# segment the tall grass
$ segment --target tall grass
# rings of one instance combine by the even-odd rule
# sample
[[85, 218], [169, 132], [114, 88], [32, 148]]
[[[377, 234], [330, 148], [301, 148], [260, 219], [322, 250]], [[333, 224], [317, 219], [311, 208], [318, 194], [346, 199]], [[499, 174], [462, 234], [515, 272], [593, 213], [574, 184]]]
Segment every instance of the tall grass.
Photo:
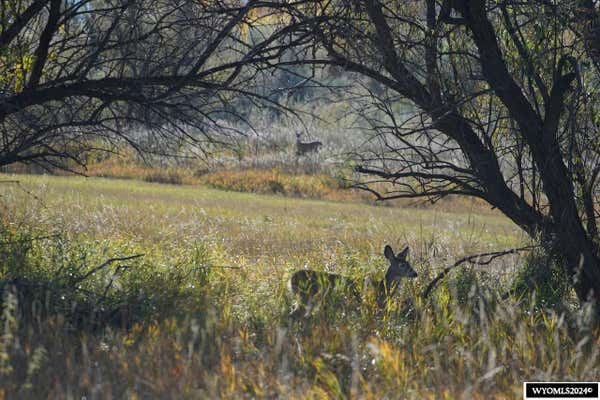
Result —
[[[51, 288], [71, 274], [85, 274], [111, 257], [144, 253], [142, 258], [116, 264], [129, 266], [117, 274], [120, 285], [110, 288], [110, 297], [115, 303], [135, 306], [125, 317], [127, 324], [107, 324], [91, 329], [74, 324], [70, 305], [88, 302], [95, 307], [117, 265], [89, 278], [85, 292], [44, 308], [20, 298], [17, 286], [3, 288], [0, 346], [0, 398], [272, 398], [482, 398], [519, 398], [524, 380], [596, 380], [600, 372], [599, 333], [587, 305], [578, 307], [567, 297], [550, 309], [514, 296], [502, 301], [502, 294], [514, 287], [516, 274], [530, 260], [513, 256], [482, 271], [466, 268], [451, 274], [426, 302], [420, 296], [430, 277], [450, 260], [469, 252], [515, 245], [523, 240], [507, 221], [495, 216], [398, 209], [230, 193], [187, 187], [173, 187], [127, 182], [65, 178], [20, 177], [23, 187], [38, 200], [17, 188], [2, 187], [3, 232], [0, 241], [19, 244], [2, 247], [2, 282], [12, 282], [28, 273]], [[383, 244], [411, 244], [411, 261], [420, 277], [406, 282], [386, 310], [379, 310], [368, 295], [362, 303], [347, 302], [343, 292], [306, 319], [295, 322], [288, 317], [294, 299], [286, 292], [285, 281], [294, 270], [307, 267], [342, 273], [355, 278], [380, 279], [384, 271]], [[44, 237], [56, 235], [42, 240], [14, 240]]]
[[[375, 199], [371, 193], [354, 188], [354, 178], [352, 164], [327, 161], [320, 155], [299, 158], [294, 156], [294, 148], [292, 144], [274, 147], [257, 140], [257, 149], [253, 155], [243, 155], [237, 160], [231, 157], [232, 149], [221, 150], [219, 161], [209, 164], [194, 158], [185, 159], [167, 158], [158, 156], [148, 159], [140, 159], [138, 155], [126, 149], [121, 149], [120, 153], [91, 158], [85, 168], [78, 165], [71, 165], [72, 170], [84, 176], [136, 180], [141, 180], [146, 182], [179, 185], [205, 186], [223, 190], [301, 198], [322, 199], [344, 202], [348, 201], [374, 205]], [[494, 214], [485, 203], [478, 199], [456, 196], [447, 196], [434, 204], [422, 200], [396, 199], [376, 204], [397, 207], [411, 207], [452, 211], [475, 210], [480, 213]], [[34, 166], [18, 164], [10, 167], [11, 173], [36, 174], [49, 172]], [[382, 183], [369, 185], [373, 189], [385, 193], [396, 189], [393, 185]], [[52, 170], [52, 174], [72, 176], [72, 172], [60, 170]], [[252, 148], [252, 141], [244, 146]]]

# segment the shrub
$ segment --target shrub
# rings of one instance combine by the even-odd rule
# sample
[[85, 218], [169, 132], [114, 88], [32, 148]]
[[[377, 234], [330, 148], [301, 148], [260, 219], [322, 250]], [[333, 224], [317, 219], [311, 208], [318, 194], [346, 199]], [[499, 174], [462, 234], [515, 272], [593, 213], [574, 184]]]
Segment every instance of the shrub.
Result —
[[477, 274], [473, 266], [464, 266], [455, 271], [453, 279], [448, 283], [456, 302], [462, 305], [469, 303], [474, 297], [475, 299], [479, 284]]
[[540, 252], [533, 252], [526, 258], [524, 263], [513, 279], [511, 292], [526, 302], [531, 306], [535, 308], [555, 308], [564, 304], [572, 289], [569, 279], [564, 272], [563, 268], [552, 258], [547, 255]]
[[219, 189], [243, 192], [248, 192], [266, 194], [279, 194], [298, 197], [320, 198], [324, 198], [340, 189], [335, 179], [325, 175], [293, 175], [287, 174], [275, 169], [271, 170], [263, 170], [251, 169], [249, 170], [225, 170], [206, 174], [198, 178], [198, 183]]
[[143, 178], [145, 181], [150, 182], [172, 184], [180, 184], [184, 183], [184, 179], [182, 176], [181, 172], [175, 169], [168, 169], [164, 170], [160, 169], [151, 169]]
[[176, 311], [185, 303], [197, 307], [202, 297], [202, 290], [207, 278], [203, 272], [198, 273], [192, 266], [200, 262], [206, 265], [206, 253], [196, 250], [188, 262], [165, 271], [146, 261], [142, 254], [130, 254], [132, 250], [97, 241], [89, 242], [66, 239], [60, 235], [46, 236], [25, 231], [16, 233], [2, 227], [0, 231], [0, 297], [6, 300], [9, 295], [17, 300], [21, 323], [26, 324], [60, 314], [71, 327], [96, 330], [107, 326], [128, 327], [134, 323], [150, 320], [161, 314], [177, 315]]

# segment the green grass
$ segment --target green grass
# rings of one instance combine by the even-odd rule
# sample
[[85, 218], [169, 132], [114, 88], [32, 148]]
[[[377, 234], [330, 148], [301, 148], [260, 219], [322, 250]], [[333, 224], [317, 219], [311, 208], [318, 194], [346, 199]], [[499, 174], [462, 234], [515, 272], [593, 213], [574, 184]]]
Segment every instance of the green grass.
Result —
[[[597, 332], [588, 324], [584, 311], [564, 310], [565, 314], [529, 309], [512, 299], [502, 302], [497, 295], [510, 287], [512, 276], [524, 259], [512, 255], [475, 274], [458, 272], [435, 292], [431, 303], [423, 303], [418, 296], [435, 272], [463, 255], [521, 245], [526, 239], [514, 225], [501, 215], [372, 206], [220, 191], [196, 186], [174, 186], [131, 181], [66, 177], [16, 176], [20, 184], [0, 184], [0, 212], [8, 231], [42, 235], [57, 233], [62, 240], [49, 239], [34, 241], [25, 261], [52, 279], [63, 265], [80, 265], [87, 271], [110, 257], [144, 253], [145, 257], [132, 263], [119, 283], [145, 302], [139, 322], [127, 329], [73, 330], [61, 316], [50, 316], [26, 329], [3, 302], [4, 335], [0, 343], [0, 379], [8, 383], [0, 392], [0, 397], [111, 398], [285, 397], [300, 398], [345, 397], [383, 398], [516, 398], [525, 379], [595, 380], [600, 370]], [[386, 267], [382, 252], [388, 242], [397, 250], [407, 244], [411, 246], [411, 262], [420, 276], [403, 284], [395, 302], [382, 314], [369, 302], [346, 306], [344, 299], [333, 299], [333, 304], [300, 324], [286, 318], [293, 300], [286, 292], [285, 281], [295, 269], [310, 268], [336, 272], [359, 278], [368, 275], [380, 278]], [[89, 290], [100, 290], [110, 273], [95, 275]], [[456, 284], [473, 286], [456, 295]], [[200, 264], [214, 267], [198, 270]]]
[[440, 238], [449, 245], [465, 251], [482, 250], [519, 243], [522, 239], [517, 228], [502, 216], [454, 212], [450, 213], [412, 208], [373, 207], [360, 204], [304, 200], [221, 191], [192, 186], [174, 186], [128, 181], [64, 177], [19, 176], [22, 186], [35, 197], [25, 195], [24, 191], [4, 185], [3, 191], [8, 213], [21, 220], [34, 219], [38, 225], [52, 229], [59, 220], [62, 227], [74, 234], [84, 234], [95, 238], [124, 237], [152, 245], [170, 244], [182, 248], [199, 239], [223, 242], [226, 250], [247, 256], [284, 254], [294, 249], [321, 252], [323, 246], [358, 246], [373, 245], [377, 249], [382, 248], [386, 241], [401, 243]]

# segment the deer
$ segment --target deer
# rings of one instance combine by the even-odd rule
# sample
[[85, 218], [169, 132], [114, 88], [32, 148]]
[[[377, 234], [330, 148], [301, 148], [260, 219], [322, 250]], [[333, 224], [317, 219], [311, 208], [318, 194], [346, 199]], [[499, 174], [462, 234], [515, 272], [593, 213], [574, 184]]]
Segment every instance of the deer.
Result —
[[301, 142], [301, 133], [296, 133], [296, 156], [300, 156], [311, 153], [318, 153], [319, 149], [323, 144], [319, 141], [307, 142]]
[[[309, 317], [317, 296], [326, 297], [328, 293], [335, 289], [340, 288], [349, 292], [360, 302], [362, 298], [359, 286], [355, 280], [342, 275], [311, 270], [300, 270], [293, 273], [288, 282], [288, 288], [297, 301], [289, 316], [293, 318], [302, 317]], [[402, 278], [414, 278], [418, 275], [408, 261], [409, 246], [396, 255], [391, 246], [387, 244], [384, 249], [384, 255], [389, 263], [384, 279], [378, 282], [374, 286], [377, 304], [380, 309], [384, 308], [388, 300], [392, 297]]]

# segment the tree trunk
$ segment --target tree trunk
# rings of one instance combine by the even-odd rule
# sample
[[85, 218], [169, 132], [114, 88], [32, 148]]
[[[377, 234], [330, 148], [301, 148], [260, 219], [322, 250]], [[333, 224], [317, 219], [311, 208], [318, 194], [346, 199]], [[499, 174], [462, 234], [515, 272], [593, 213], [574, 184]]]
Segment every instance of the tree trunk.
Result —
[[580, 301], [593, 301], [600, 305], [600, 259], [598, 255], [596, 247], [590, 239], [585, 231], [575, 224], [568, 226], [557, 224], [559, 228], [553, 233], [555, 238], [552, 249], [548, 249], [558, 256], [569, 276], [573, 281], [574, 288]]

